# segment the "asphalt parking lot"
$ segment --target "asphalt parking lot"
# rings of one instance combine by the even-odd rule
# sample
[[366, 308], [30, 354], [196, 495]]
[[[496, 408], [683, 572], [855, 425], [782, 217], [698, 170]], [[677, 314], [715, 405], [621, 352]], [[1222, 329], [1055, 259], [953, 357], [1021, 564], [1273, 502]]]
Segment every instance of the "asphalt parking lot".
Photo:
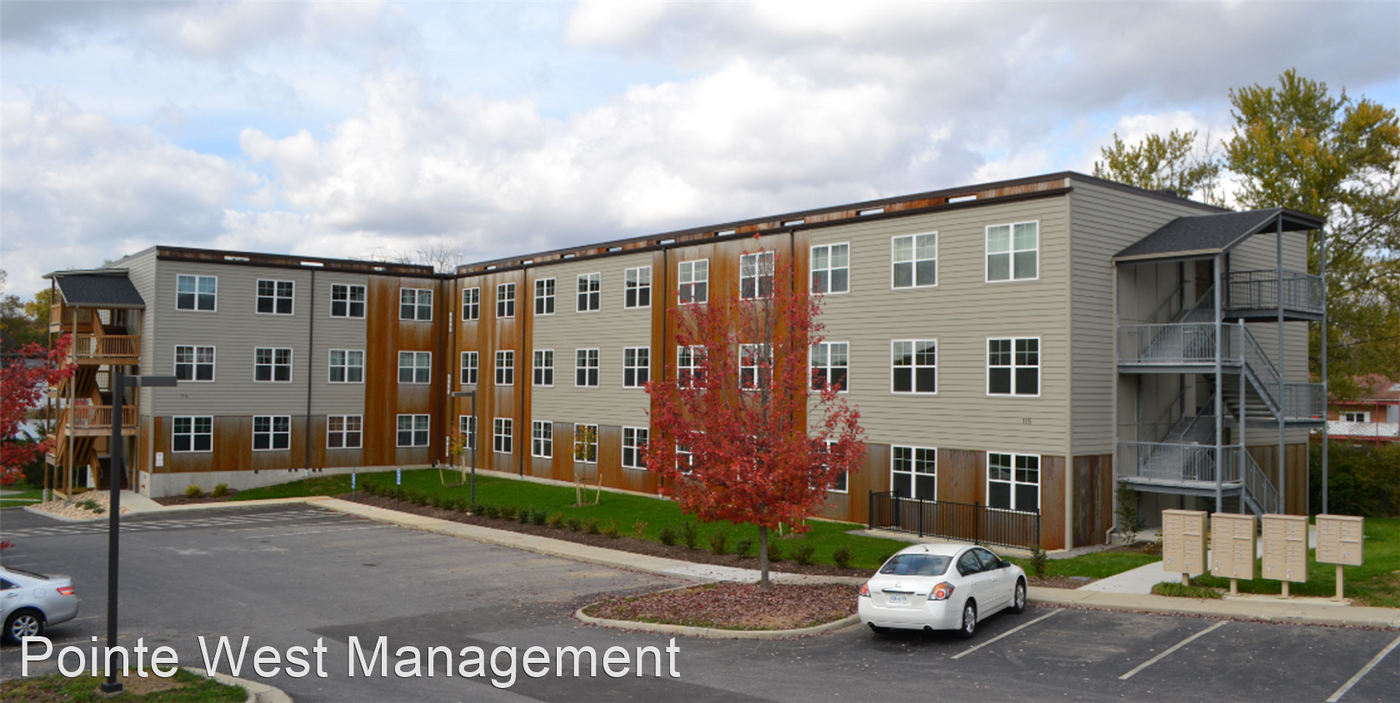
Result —
[[[1089, 700], [1400, 701], [1400, 633], [1046, 608], [989, 618], [970, 642], [940, 633], [911, 633], [879, 638], [860, 628], [786, 642], [679, 639], [678, 677], [518, 677], [508, 689], [496, 688], [485, 678], [412, 678], [346, 677], [347, 641], [352, 634], [367, 643], [386, 635], [392, 647], [542, 647], [666, 646], [662, 636], [584, 627], [568, 614], [603, 593], [650, 590], [680, 584], [672, 579], [611, 569], [378, 524], [310, 507], [290, 506], [129, 517], [123, 536], [121, 627], [123, 641], [173, 645], [185, 664], [202, 666], [197, 636], [250, 637], [250, 647], [326, 644], [327, 678], [278, 676], [268, 680], [301, 701], [587, 701], [640, 700], [699, 701], [927, 700], [936, 696], [983, 700]], [[73, 575], [84, 603], [78, 620], [50, 629], [56, 644], [90, 645], [90, 636], [105, 637], [106, 524], [68, 525], [11, 509], [0, 513], [0, 536], [18, 543], [2, 557], [5, 565]], [[0, 652], [0, 677], [19, 675], [19, 650], [9, 646]]]

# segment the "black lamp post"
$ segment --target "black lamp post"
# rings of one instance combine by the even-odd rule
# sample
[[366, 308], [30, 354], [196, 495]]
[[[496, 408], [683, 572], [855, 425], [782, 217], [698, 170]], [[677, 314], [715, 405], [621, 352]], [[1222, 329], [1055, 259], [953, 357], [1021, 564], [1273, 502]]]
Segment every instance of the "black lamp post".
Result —
[[455, 398], [466, 397], [471, 397], [472, 432], [469, 436], [472, 446], [472, 459], [470, 485], [470, 503], [472, 511], [476, 510], [475, 489], [475, 473], [478, 459], [479, 427], [476, 408], [476, 389], [467, 391], [454, 392], [450, 395]]
[[112, 657], [117, 645], [118, 619], [118, 595], [120, 504], [121, 481], [125, 474], [122, 427], [125, 388], [154, 387], [173, 387], [178, 384], [175, 376], [126, 376], [121, 366], [113, 365], [112, 370], [112, 419], [110, 444], [109, 489], [109, 511], [108, 611], [107, 615], [108, 635], [106, 663], [107, 679], [99, 687], [105, 693], [116, 693], [123, 690], [122, 684], [116, 680], [116, 670], [113, 664]]

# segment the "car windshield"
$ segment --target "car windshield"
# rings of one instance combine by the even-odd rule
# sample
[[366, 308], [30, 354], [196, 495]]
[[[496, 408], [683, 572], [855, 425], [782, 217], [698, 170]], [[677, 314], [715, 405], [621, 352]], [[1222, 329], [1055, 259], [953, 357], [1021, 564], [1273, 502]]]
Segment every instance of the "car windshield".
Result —
[[11, 573], [29, 577], [40, 580], [49, 580], [48, 576], [41, 574], [11, 567], [6, 567], [6, 570]]
[[929, 576], [937, 576], [945, 574], [952, 559], [946, 555], [916, 554], [899, 554], [894, 557], [882, 567], [879, 573], [891, 575]]

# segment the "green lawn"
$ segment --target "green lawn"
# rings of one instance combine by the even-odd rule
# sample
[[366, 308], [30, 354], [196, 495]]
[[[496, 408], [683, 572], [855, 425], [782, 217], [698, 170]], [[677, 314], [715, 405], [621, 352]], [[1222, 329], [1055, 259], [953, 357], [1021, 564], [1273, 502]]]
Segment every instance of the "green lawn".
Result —
[[17, 485], [13, 485], [3, 489], [7, 491], [19, 491], [21, 492], [0, 496], [0, 508], [18, 507], [22, 506], [35, 504], [41, 501], [43, 492], [41, 488], [36, 488], [32, 489], [25, 486]]
[[[1046, 577], [1061, 577], [1080, 576], [1098, 579], [1110, 576], [1161, 560], [1161, 555], [1151, 555], [1135, 552], [1106, 551], [1091, 553], [1069, 558], [1048, 560]], [[1020, 566], [1029, 574], [1033, 574], [1031, 559], [1010, 558], [1008, 559]]]
[[[241, 703], [248, 698], [243, 688], [224, 685], [181, 669], [169, 680], [151, 677], [143, 681], [134, 677], [122, 679], [125, 686], [132, 687], [113, 699], [98, 692], [98, 685], [106, 678], [85, 676], [69, 678], [56, 674], [7, 680], [0, 684], [0, 699], [8, 701], [71, 701], [75, 703], [97, 703], [110, 700], [116, 700], [134, 703]], [[180, 687], [142, 693], [138, 692], [143, 684], [152, 683], [159, 684], [174, 680]]]
[[[1366, 518], [1365, 525], [1364, 564], [1360, 567], [1344, 567], [1344, 594], [1358, 605], [1400, 608], [1400, 519]], [[1290, 584], [1290, 595], [1328, 597], [1335, 596], [1335, 564], [1318, 564], [1310, 550], [1308, 582]], [[1239, 581], [1238, 588], [1242, 593], [1281, 594], [1281, 581], [1255, 579], [1250, 581]], [[1206, 575], [1192, 578], [1192, 584], [1228, 589], [1229, 580]], [[1256, 564], [1256, 574], [1263, 570]]]
[[[309, 478], [291, 482], [240, 491], [235, 495], [230, 497], [229, 501], [237, 501], [261, 499], [340, 495], [351, 491], [351, 475], [331, 475]], [[366, 474], [359, 474], [359, 480], [365, 480]]]

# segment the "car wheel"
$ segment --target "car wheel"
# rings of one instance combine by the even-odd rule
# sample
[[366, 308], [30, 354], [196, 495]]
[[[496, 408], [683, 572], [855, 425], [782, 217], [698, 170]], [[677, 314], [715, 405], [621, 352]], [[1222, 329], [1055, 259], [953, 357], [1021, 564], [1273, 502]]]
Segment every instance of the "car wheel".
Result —
[[963, 639], [970, 639], [975, 633], [977, 628], [978, 618], [976, 604], [969, 600], [964, 607], [962, 617], [962, 624], [958, 631], [958, 636]]
[[1009, 608], [1010, 612], [1019, 614], [1024, 611], [1026, 605], [1027, 593], [1027, 588], [1024, 580], [1018, 579], [1013, 595], [1012, 603]]
[[870, 622], [868, 625], [870, 629], [874, 634], [879, 635], [886, 635], [890, 633], [890, 628], [876, 625]]
[[36, 611], [30, 610], [23, 610], [12, 613], [5, 623], [3, 637], [5, 641], [14, 644], [20, 644], [23, 637], [33, 637], [41, 635], [44, 629], [44, 621], [42, 615]]

